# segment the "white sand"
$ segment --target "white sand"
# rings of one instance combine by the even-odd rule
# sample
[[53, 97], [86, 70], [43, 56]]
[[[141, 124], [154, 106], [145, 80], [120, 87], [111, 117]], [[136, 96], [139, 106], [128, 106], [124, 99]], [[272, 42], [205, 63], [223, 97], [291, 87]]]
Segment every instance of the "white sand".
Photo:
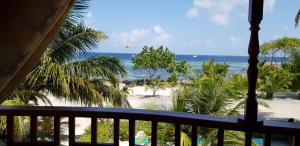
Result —
[[128, 99], [132, 107], [132, 108], [143, 109], [145, 108], [145, 104], [150, 103], [159, 102], [163, 102], [168, 106], [172, 105], [172, 91], [176, 90], [173, 88], [167, 88], [158, 90], [156, 94], [156, 97], [152, 97], [152, 91], [151, 89], [145, 90], [147, 89], [143, 86], [137, 86], [132, 88], [129, 97], [128, 95]]
[[[300, 120], [300, 100], [296, 98], [296, 93], [287, 93], [283, 94], [276, 94], [276, 98], [269, 100], [261, 100], [269, 105], [269, 108], [259, 107], [259, 116], [268, 119], [285, 119], [292, 118]], [[176, 89], [172, 88], [165, 88], [167, 89], [157, 91], [157, 97], [150, 97], [152, 94], [151, 89], [147, 90], [142, 86], [138, 86], [131, 88], [130, 93], [128, 99], [133, 108], [143, 109], [149, 103], [159, 103], [166, 107], [170, 107], [172, 104], [172, 92]], [[91, 123], [90, 119], [86, 118], [76, 118], [76, 135], [83, 135], [84, 131]], [[54, 98], [54, 97], [50, 95], [48, 96], [54, 107], [55, 106], [81, 106], [80, 104], [76, 104], [64, 101], [60, 101]]]
[[269, 105], [269, 108], [261, 107], [259, 109], [259, 115], [267, 119], [284, 119], [293, 118], [300, 121], [300, 99], [296, 99], [298, 98], [296, 94], [297, 93], [285, 93], [283, 94], [277, 93], [275, 98], [268, 100], [261, 100]]

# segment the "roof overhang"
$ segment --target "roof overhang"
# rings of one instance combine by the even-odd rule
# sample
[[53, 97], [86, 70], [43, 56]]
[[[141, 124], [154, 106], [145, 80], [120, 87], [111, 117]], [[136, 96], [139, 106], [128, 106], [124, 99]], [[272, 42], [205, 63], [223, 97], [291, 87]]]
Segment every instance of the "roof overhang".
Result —
[[57, 32], [74, 3], [75, 0], [5, 0], [1, 2], [0, 9], [1, 10], [0, 17], [0, 45], [1, 51], [0, 56], [1, 60], [0, 65], [0, 102], [4, 100], [23, 80], [35, 64], [38, 61], [50, 42]]

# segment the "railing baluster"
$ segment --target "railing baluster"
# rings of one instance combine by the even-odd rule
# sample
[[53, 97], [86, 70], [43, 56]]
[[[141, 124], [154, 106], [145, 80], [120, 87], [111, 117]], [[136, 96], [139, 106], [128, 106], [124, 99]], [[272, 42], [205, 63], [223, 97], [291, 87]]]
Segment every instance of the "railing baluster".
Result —
[[130, 119], [129, 122], [129, 146], [135, 146], [135, 120]]
[[198, 126], [194, 125], [192, 127], [192, 146], [196, 146], [199, 144], [197, 143], [198, 141], [197, 142], [198, 136]]
[[119, 134], [120, 128], [119, 130], [120, 125], [119, 127], [120, 121], [120, 119], [116, 119], [115, 117], [114, 122], [114, 146], [119, 146]]
[[223, 146], [224, 144], [224, 129], [220, 128], [218, 130], [218, 146]]
[[59, 146], [60, 144], [60, 121], [61, 123], [60, 118], [59, 116], [55, 116], [54, 119], [54, 142], [56, 146]]
[[30, 139], [32, 144], [38, 143], [37, 142], [37, 116], [32, 115], [31, 117], [30, 115], [30, 125], [31, 139]]
[[93, 144], [97, 144], [97, 118], [96, 117], [92, 117], [91, 120], [91, 143]]
[[175, 126], [175, 146], [180, 146], [180, 124], [176, 123]]
[[6, 126], [7, 130], [7, 146], [12, 146], [14, 142], [14, 116], [10, 114], [8, 115], [7, 116], [7, 122], [6, 120], [7, 124], [7, 128]]
[[251, 146], [252, 144], [252, 132], [250, 131], [246, 131], [245, 136], [245, 146]]
[[300, 146], [300, 134], [299, 134], [295, 136], [295, 144], [293, 145], [297, 146]]
[[157, 122], [156, 121], [152, 121], [151, 126], [152, 127], [151, 130], [152, 128], [151, 133], [151, 146], [157, 146]]
[[71, 146], [75, 144], [75, 117], [71, 116], [70, 118], [69, 116], [69, 146]]
[[264, 142], [264, 146], [271, 146], [271, 134], [269, 132], [265, 134]]

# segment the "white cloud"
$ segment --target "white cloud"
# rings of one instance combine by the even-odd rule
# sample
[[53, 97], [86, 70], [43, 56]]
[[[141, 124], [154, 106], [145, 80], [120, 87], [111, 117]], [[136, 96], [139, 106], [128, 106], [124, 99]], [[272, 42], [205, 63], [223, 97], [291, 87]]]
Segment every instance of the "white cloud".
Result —
[[197, 50], [205, 48], [206, 49], [212, 49], [216, 48], [216, 44], [214, 39], [213, 38], [209, 38], [205, 40], [196, 40], [188, 42], [186, 42], [182, 43], [182, 47], [184, 48], [191, 49], [194, 51], [198, 51]]
[[241, 36], [232, 36], [234, 35], [230, 36], [229, 40], [231, 45], [238, 46], [244, 45], [244, 42]]
[[127, 47], [140, 48], [145, 45], [159, 46], [161, 45], [166, 46], [172, 43], [173, 37], [172, 35], [168, 33], [160, 26], [154, 26], [154, 27], [150, 29], [142, 28], [135, 29], [131, 31], [125, 32], [116, 32], [110, 35], [110, 37], [106, 43], [108, 45], [114, 48], [122, 48]]
[[264, 5], [265, 10], [269, 11], [273, 11], [274, 8], [276, 3], [276, 0], [265, 0]]
[[173, 39], [172, 35], [169, 34], [164, 31], [161, 26], [154, 26], [153, 29], [154, 34], [155, 34], [153, 42], [154, 45], [160, 45], [169, 44], [172, 39]]
[[241, 11], [239, 14], [240, 17], [244, 17], [248, 16], [248, 12], [246, 11]]
[[[207, 11], [209, 19], [213, 22], [218, 25], [228, 25], [231, 21], [233, 16], [232, 16], [234, 11], [237, 10], [241, 11], [240, 6], [242, 9], [242, 11], [246, 11], [248, 7], [248, 0], [194, 0], [194, 2], [193, 7], [186, 12], [187, 17], [191, 18], [196, 17], [198, 16], [200, 11]], [[265, 0], [265, 9], [271, 11], [273, 10], [276, 3], [276, 0]], [[246, 16], [245, 13], [240, 13], [240, 16]]]
[[187, 17], [192, 18], [200, 16], [199, 15], [199, 9], [195, 7], [194, 7], [190, 9], [186, 12]]
[[166, 32], [160, 27], [162, 26], [154, 26], [153, 28], [153, 32], [156, 34], [164, 34]]
[[138, 28], [140, 29], [135, 29], [131, 31], [127, 32], [116, 32], [111, 35], [110, 36], [109, 40], [109, 44], [116, 47], [123, 47], [128, 45], [132, 46], [131, 45], [137, 42], [139, 42], [143, 41], [144, 38], [146, 38], [146, 36], [150, 34], [150, 31], [142, 28]]
[[217, 14], [213, 15], [211, 19], [212, 19], [212, 21], [219, 25], [228, 25], [230, 21], [230, 18], [228, 14]]
[[214, 48], [215, 47], [214, 40], [213, 38], [208, 38], [210, 39], [205, 40], [203, 46], [209, 48]]
[[156, 36], [154, 39], [153, 44], [157, 46], [163, 45], [167, 46], [166, 45], [170, 44], [171, 40], [173, 39], [172, 35], [168, 34], [163, 34]]

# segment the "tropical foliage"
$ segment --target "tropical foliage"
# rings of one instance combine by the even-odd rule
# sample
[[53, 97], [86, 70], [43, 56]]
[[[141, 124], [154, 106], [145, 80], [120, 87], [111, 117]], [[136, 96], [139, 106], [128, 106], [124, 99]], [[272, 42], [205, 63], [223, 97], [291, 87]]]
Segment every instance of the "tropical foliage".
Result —
[[259, 66], [259, 90], [263, 92], [264, 94], [260, 95], [262, 96], [269, 99], [274, 97], [273, 96], [274, 92], [278, 92], [287, 91], [292, 83], [293, 78], [293, 74], [292, 74], [287, 70], [278, 65], [276, 65], [261, 63]]
[[[36, 65], [24, 81], [1, 105], [37, 105], [41, 103], [40, 101], [47, 105], [51, 105], [49, 98], [48, 100], [49, 95], [54, 95], [56, 99], [79, 103], [83, 105], [93, 106], [91, 105], [100, 106], [129, 107], [129, 104], [126, 98], [127, 94], [126, 90], [119, 87], [119, 77], [123, 77], [127, 73], [119, 59], [108, 57], [94, 57], [81, 59], [82, 54], [95, 50], [107, 36], [101, 31], [95, 30], [85, 25], [82, 21], [82, 17], [88, 5], [89, 0], [77, 0], [74, 7], [57, 34], [46, 50], [41, 59]], [[15, 137], [21, 139], [28, 131], [28, 123], [25, 117], [19, 117], [14, 120], [16, 120]], [[47, 139], [49, 136], [51, 128], [44, 125], [43, 133], [40, 138]], [[2, 126], [0, 126], [1, 133], [5, 134], [5, 127], [3, 127], [6, 118], [1, 117], [0, 120]], [[41, 119], [45, 121], [50, 119]]]
[[[29, 134], [29, 128], [30, 120], [28, 116], [18, 116], [14, 117], [14, 124], [15, 122], [14, 129], [14, 137], [16, 141], [21, 141], [24, 137], [24, 136]], [[6, 116], [0, 116], [0, 145], [6, 137]], [[0, 104], [3, 106], [25, 106], [26, 104], [20, 100], [6, 100]]]
[[155, 96], [157, 91], [161, 85], [160, 82], [160, 76], [156, 76], [156, 75], [159, 70], [166, 71], [172, 69], [174, 64], [175, 64], [175, 54], [162, 46], [158, 48], [157, 48], [145, 46], [144, 47], [141, 53], [136, 56], [132, 58], [133, 67], [135, 70], [139, 70], [145, 73], [145, 74], [148, 78], [147, 86], [152, 89], [153, 93], [153, 96]]
[[230, 76], [227, 81], [227, 84], [232, 88], [232, 92], [234, 92], [234, 94], [240, 98], [246, 98], [248, 90], [248, 81], [246, 76], [239, 73], [237, 73], [230, 75]]
[[[189, 82], [180, 86], [178, 90], [174, 92], [172, 105], [171, 107], [162, 101], [148, 102], [144, 105], [146, 109], [162, 110], [166, 110], [178, 112], [189, 112], [199, 114], [205, 114], [223, 116], [239, 116], [240, 110], [242, 110], [245, 104], [246, 91], [247, 87], [247, 80], [244, 76], [235, 74], [233, 75], [227, 75], [229, 65], [225, 64], [219, 64], [212, 60], [207, 62], [203, 63], [203, 67], [202, 71], [196, 71], [193, 76], [189, 77]], [[217, 129], [203, 128], [198, 127], [198, 131], [199, 137], [202, 141], [202, 145], [216, 145], [217, 133]], [[244, 145], [244, 136], [242, 133], [233, 131], [225, 131], [225, 141], [226, 145]], [[182, 126], [181, 130], [182, 130], [181, 138], [187, 143], [190, 141], [191, 133], [191, 127], [187, 126]], [[237, 81], [239, 78], [242, 82]], [[239, 89], [243, 89], [242, 91]]]
[[[280, 92], [290, 90], [295, 91], [299, 90], [300, 86], [299, 81], [300, 81], [299, 72], [300, 74], [299, 63], [299, 58], [300, 39], [284, 37], [279, 39], [271, 41], [264, 43], [261, 47], [261, 55], [272, 58], [269, 60], [264, 60], [268, 62], [262, 62], [259, 66], [260, 75], [259, 76], [259, 89], [264, 92], [263, 96], [265, 97], [272, 98], [274, 92]], [[280, 57], [279, 59], [275, 57]], [[278, 60], [280, 64], [278, 62], [277, 64]]]
[[164, 85], [161, 81], [161, 80], [160, 76], [156, 76], [158, 71], [163, 71], [169, 73], [170, 73], [170, 77], [168, 78], [168, 82], [173, 86], [177, 85], [178, 78], [186, 76], [190, 67], [186, 61], [176, 61], [175, 58], [175, 54], [168, 49], [161, 46], [158, 48], [151, 47], [145, 46], [142, 51], [142, 52], [132, 58], [133, 68], [140, 71], [144, 73], [145, 76], [147, 76], [147, 87], [153, 90], [153, 96], [155, 96], [157, 90], [163, 88]]
[[[261, 56], [262, 55], [266, 57], [270, 57], [270, 60], [267, 61], [271, 62], [271, 64], [275, 62], [279, 62], [283, 63], [285, 61], [281, 58], [289, 57], [293, 50], [294, 50], [300, 47], [300, 39], [296, 38], [292, 38], [284, 37], [276, 40], [268, 41], [270, 42], [265, 42], [260, 48], [261, 52]], [[281, 60], [278, 60], [279, 59]]]
[[[192, 79], [190, 83], [186, 85], [181, 89], [174, 94], [174, 101], [173, 110], [178, 111], [186, 112], [190, 112], [198, 114], [202, 114], [228, 116], [239, 116], [239, 111], [244, 105], [244, 100], [239, 97], [236, 93], [234, 88], [229, 83], [226, 78], [229, 66], [226, 64], [218, 64], [212, 60], [203, 64], [202, 71], [196, 72], [196, 76], [190, 78]], [[216, 130], [207, 128], [198, 128], [199, 134], [203, 141], [203, 146], [212, 145], [216, 145]], [[242, 141], [237, 141], [234, 145], [238, 145]], [[233, 105], [233, 100], [240, 101], [234, 104]], [[190, 132], [186, 134], [191, 135]]]
[[[102, 143], [113, 142], [113, 121], [109, 119], [101, 119], [98, 123], [98, 128], [97, 126], [98, 134], [97, 141]], [[159, 123], [158, 126], [158, 139], [159, 143], [164, 144], [168, 142], [174, 141], [174, 130], [175, 130], [172, 124], [163, 123]], [[151, 122], [143, 121], [136, 121], [136, 123], [135, 127], [137, 132], [142, 131], [148, 136], [146, 138], [149, 140], [147, 141], [151, 141], [151, 136], [150, 138], [151, 132]], [[123, 141], [128, 141], [128, 132], [129, 130], [128, 121], [122, 120], [120, 122], [120, 140]], [[80, 142], [90, 142], [91, 132], [91, 127], [87, 128], [85, 132], [79, 139]]]
[[[100, 107], [108, 106], [119, 107], [130, 107], [129, 103], [126, 98], [128, 94], [128, 88], [121, 88], [119, 85], [119, 78], [125, 76], [126, 72], [120, 60], [116, 58], [106, 57], [95, 57], [82, 59], [82, 54], [87, 53], [98, 47], [103, 40], [107, 38], [104, 32], [98, 31], [88, 27], [82, 21], [83, 12], [88, 6], [88, 1], [82, 0], [77, 0], [74, 8], [71, 12], [60, 30], [40, 60], [23, 82], [8, 98], [9, 99], [0, 104], [5, 106], [18, 105], [22, 106], [29, 105], [38, 105], [41, 100], [44, 104], [51, 105], [51, 101], [46, 96], [52, 95], [59, 99], [83, 104], [89, 106], [96, 105]], [[198, 114], [203, 114], [223, 116], [238, 116], [245, 104], [245, 98], [247, 94], [247, 78], [240, 74], [228, 75], [228, 64], [219, 64], [212, 60], [203, 63], [201, 71], [192, 72], [191, 68], [186, 61], [175, 62], [175, 54], [168, 49], [162, 46], [158, 48], [145, 46], [140, 54], [139, 54], [132, 59], [134, 69], [144, 72], [148, 79], [147, 87], [151, 88], [155, 97], [158, 89], [164, 88], [165, 84], [161, 80], [160, 76], [156, 76], [158, 71], [164, 71], [170, 74], [168, 81], [172, 86], [177, 86], [180, 77], [189, 80], [185, 84], [181, 84], [173, 94], [173, 106], [158, 105], [157, 103], [148, 103], [146, 108], [153, 109], [167, 110], [177, 112], [188, 112]], [[287, 91], [291, 88], [300, 90], [300, 50], [300, 39], [284, 37], [276, 40], [264, 43], [261, 47], [261, 55], [265, 57], [270, 57], [269, 63], [264, 62], [259, 65], [259, 80], [258, 85], [261, 97], [272, 98], [275, 92]], [[98, 142], [113, 142], [113, 121], [109, 119], [105, 120], [101, 119], [98, 123]], [[39, 140], [46, 141], [50, 140], [53, 136], [53, 118], [49, 117], [41, 117], [39, 120]], [[163, 123], [158, 124], [158, 137], [160, 145], [172, 144], [168, 142], [174, 141], [174, 125]], [[204, 128], [198, 127], [199, 138], [203, 141], [203, 146], [212, 146], [216, 145], [217, 139], [217, 129]], [[15, 117], [15, 138], [21, 141], [29, 132], [29, 117]], [[229, 131], [225, 131], [225, 145], [244, 145], [244, 137], [241, 132]], [[136, 130], [145, 132], [146, 138], [150, 139], [152, 138], [146, 135], [151, 135], [151, 123], [139, 121], [136, 124]], [[190, 145], [191, 127], [182, 126], [181, 137], [182, 145]], [[128, 121], [121, 121], [120, 126], [120, 140], [124, 141], [128, 141]], [[6, 131], [5, 127], [6, 117], [0, 117], [0, 137], [5, 137]], [[91, 128], [88, 128], [79, 140], [85, 142], [90, 141]], [[300, 9], [295, 19], [296, 27], [300, 20]], [[289, 61], [285, 63], [284, 58], [289, 57]], [[274, 63], [279, 61], [280, 64]]]
[[293, 51], [292, 52], [289, 58], [289, 61], [285, 64], [284, 68], [288, 70], [288, 71], [294, 75], [294, 80], [292, 81], [291, 90], [294, 91], [298, 91], [299, 94], [300, 92], [300, 60], [299, 62], [300, 58], [300, 50], [298, 49], [297, 49]]
[[191, 69], [192, 68], [190, 64], [189, 64], [185, 61], [176, 61], [172, 68], [169, 70], [170, 74], [167, 80], [168, 80], [169, 84], [173, 86], [179, 85], [178, 84], [178, 80], [182, 81], [182, 80], [187, 78], [189, 73]]
[[116, 58], [104, 57], [96, 57], [84, 59], [79, 59], [81, 54], [86, 53], [93, 50], [99, 46], [101, 41], [107, 38], [103, 32], [95, 30], [84, 25], [80, 18], [82, 11], [87, 8], [87, 1], [77, 1], [74, 8], [61, 28], [45, 52], [41, 59], [26, 78], [22, 85], [8, 98], [12, 100], [18, 99], [27, 104], [32, 103], [36, 105], [39, 99], [48, 105], [51, 102], [45, 97], [51, 93], [56, 98], [63, 100], [80, 103], [86, 105], [94, 105], [103, 106], [104, 103], [110, 103], [114, 106], [122, 106], [122, 103], [126, 103], [122, 91], [118, 86], [119, 81], [118, 77], [125, 76], [126, 72], [120, 60]]
[[151, 47], [145, 46], [142, 51], [142, 52], [132, 58], [133, 67], [134, 69], [144, 71], [144, 72], [147, 76], [149, 80], [151, 80], [156, 77], [156, 73], [160, 70], [168, 70], [172, 68], [175, 60], [175, 55], [173, 52], [169, 51], [169, 49], [162, 46], [158, 48]]

